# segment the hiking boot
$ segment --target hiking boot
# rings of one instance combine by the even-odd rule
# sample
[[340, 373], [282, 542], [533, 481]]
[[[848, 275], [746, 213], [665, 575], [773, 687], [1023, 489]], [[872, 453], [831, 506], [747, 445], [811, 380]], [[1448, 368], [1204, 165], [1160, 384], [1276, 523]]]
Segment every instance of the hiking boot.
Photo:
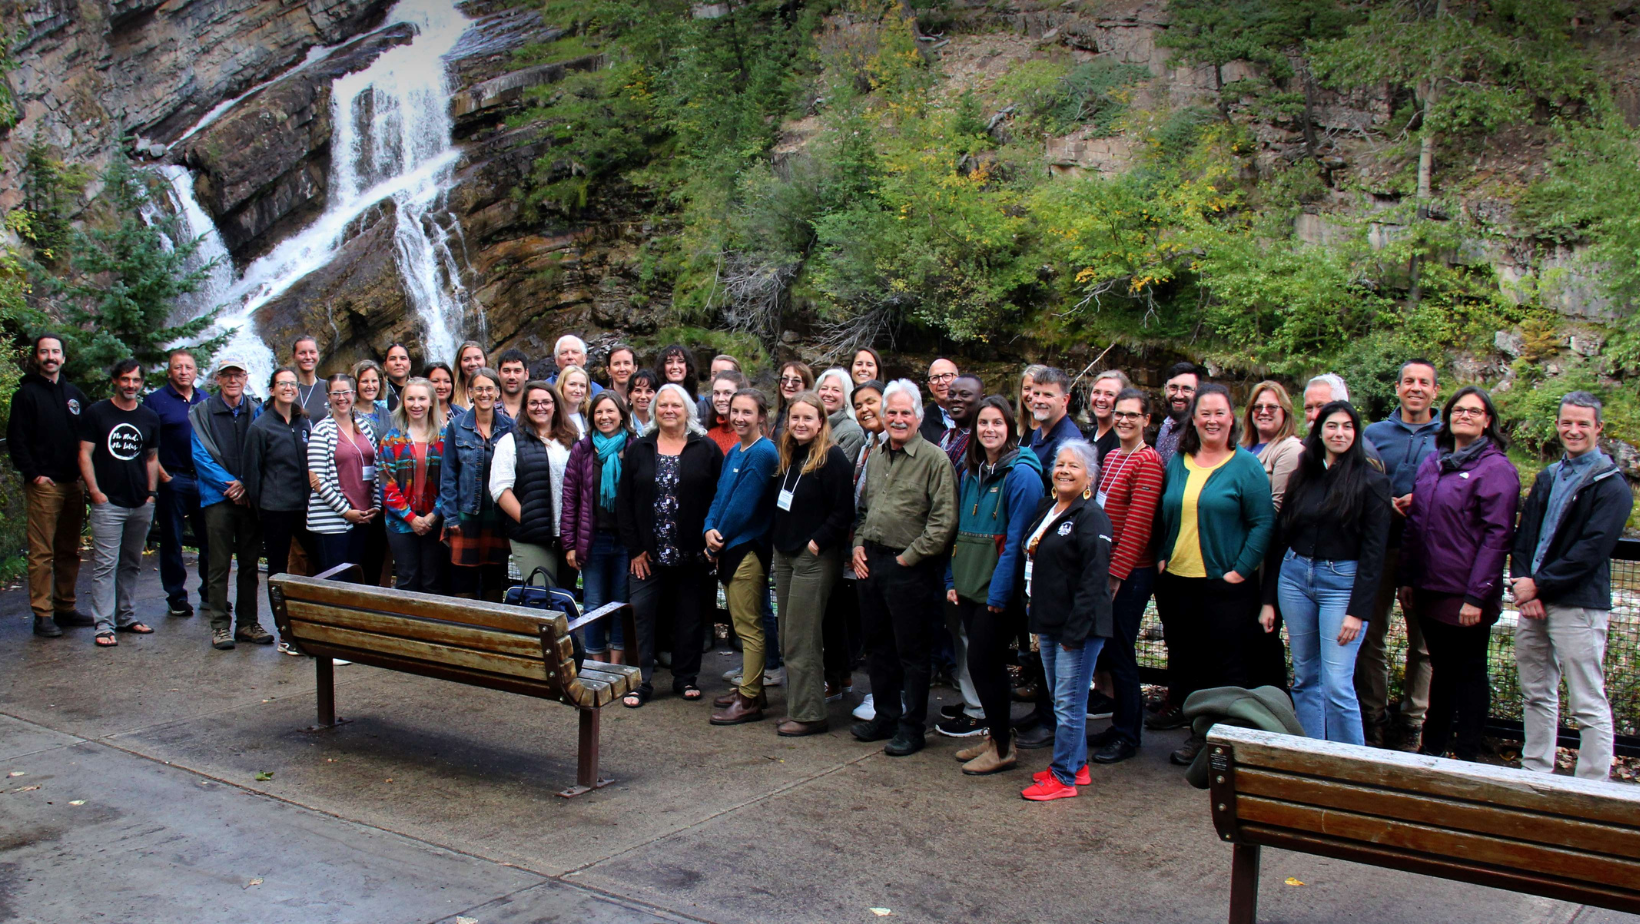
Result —
[[1153, 730], [1168, 730], [1186, 727], [1192, 721], [1183, 714], [1183, 709], [1175, 705], [1167, 705], [1146, 717], [1144, 723], [1145, 728]]
[[246, 626], [240, 626], [234, 634], [234, 640], [261, 645], [273, 644], [276, 638], [257, 622]]
[[1192, 734], [1184, 744], [1170, 754], [1170, 762], [1176, 765], [1187, 766], [1193, 763], [1199, 753], [1205, 746], [1205, 736]]
[[44, 619], [35, 615], [33, 625], [33, 634], [40, 637], [55, 638], [63, 635], [62, 629], [54, 619]]
[[233, 635], [229, 629], [215, 629], [212, 633], [212, 647], [218, 650], [233, 650], [236, 646]]
[[709, 721], [711, 725], [717, 726], [738, 725], [760, 720], [765, 717], [760, 700], [743, 696], [737, 693], [732, 703], [722, 710], [711, 714]]

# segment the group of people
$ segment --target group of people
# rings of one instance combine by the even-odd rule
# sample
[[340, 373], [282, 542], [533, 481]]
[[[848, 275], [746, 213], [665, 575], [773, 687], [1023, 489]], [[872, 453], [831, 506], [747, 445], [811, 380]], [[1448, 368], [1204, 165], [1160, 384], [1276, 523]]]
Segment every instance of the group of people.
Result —
[[[764, 720], [772, 684], [787, 687], [779, 736], [821, 734], [862, 661], [872, 683], [850, 733], [899, 757], [923, 749], [935, 660], [948, 656], [960, 698], [933, 727], [972, 742], [957, 753], [964, 773], [983, 776], [1017, 767], [1020, 749], [1052, 748], [1051, 760], [1021, 795], [1037, 802], [1075, 796], [1090, 767], [1132, 758], [1146, 729], [1184, 728], [1191, 693], [1221, 687], [1287, 687], [1306, 735], [1380, 747], [1393, 730], [1431, 754], [1479, 759], [1490, 692], [1486, 651], [1511, 568], [1529, 769], [1552, 770], [1562, 678], [1583, 735], [1578, 775], [1605, 778], [1614, 744], [1602, 666], [1611, 603], [1608, 561], [1633, 506], [1627, 482], [1600, 449], [1601, 402], [1583, 391], [1564, 396], [1556, 421], [1565, 455], [1540, 474], [1524, 504], [1496, 409], [1484, 389], [1466, 385], [1436, 408], [1440, 385], [1432, 362], [1404, 363], [1391, 416], [1366, 427], [1337, 374], [1308, 381], [1299, 409], [1278, 381], [1255, 384], [1240, 412], [1230, 390], [1185, 363], [1165, 371], [1160, 408], [1120, 370], [1097, 372], [1087, 390], [1087, 430], [1071, 418], [1073, 380], [1058, 368], [1027, 366], [1014, 396], [995, 394], [949, 359], [935, 359], [922, 382], [890, 378], [873, 348], [819, 373], [795, 359], [780, 365], [773, 399], [750, 384], [733, 356], [715, 356], [701, 377], [690, 349], [669, 345], [644, 369], [631, 346], [610, 346], [595, 381], [584, 340], [566, 334], [540, 364], [516, 349], [491, 358], [473, 341], [415, 375], [405, 345], [321, 379], [318, 341], [301, 336], [259, 400], [247, 393], [248, 366], [230, 355], [216, 362], [208, 395], [188, 350], [170, 354], [165, 385], [148, 393], [135, 359], [114, 365], [109, 398], [93, 403], [62, 377], [63, 339], [42, 334], [13, 403], [8, 447], [27, 484], [30, 594], [37, 636], [92, 624], [97, 646], [116, 647], [119, 633], [153, 632], [134, 612], [132, 592], [151, 519], [160, 519], [161, 573], [172, 617], [193, 616], [181, 547], [186, 521], [199, 545], [200, 596], [217, 650], [278, 641], [259, 621], [257, 564], [428, 593], [500, 600], [512, 562], [526, 579], [581, 589], [585, 608], [630, 601], [638, 637], [595, 623], [582, 639], [588, 658], [640, 665], [643, 682], [622, 704], [641, 709], [664, 666], [674, 694], [695, 701], [719, 587], [744, 659], [708, 716], [714, 726]], [[1143, 614], [1154, 596], [1168, 654], [1167, 696], [1147, 710], [1135, 655]], [[1399, 715], [1389, 714], [1386, 627], [1398, 600], [1410, 643]], [[93, 544], [92, 616], [76, 611], [77, 544], [88, 497]], [[1193, 735], [1171, 757], [1187, 764], [1204, 744]], [[1088, 716], [1110, 715], [1111, 727], [1088, 737]], [[1016, 697], [1034, 704], [1025, 720], [1011, 717]]]

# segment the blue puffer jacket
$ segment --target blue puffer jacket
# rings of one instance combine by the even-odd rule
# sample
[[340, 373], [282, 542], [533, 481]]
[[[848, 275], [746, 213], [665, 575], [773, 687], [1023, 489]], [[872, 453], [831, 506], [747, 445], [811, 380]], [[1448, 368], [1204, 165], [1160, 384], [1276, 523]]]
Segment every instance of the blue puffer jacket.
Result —
[[478, 514], [483, 498], [488, 497], [487, 471], [494, 444], [513, 429], [513, 420], [497, 406], [494, 412], [492, 431], [489, 441], [484, 440], [476, 429], [476, 410], [468, 410], [447, 425], [444, 435], [441, 465], [438, 510], [445, 523], [456, 523], [461, 515], [474, 516]]

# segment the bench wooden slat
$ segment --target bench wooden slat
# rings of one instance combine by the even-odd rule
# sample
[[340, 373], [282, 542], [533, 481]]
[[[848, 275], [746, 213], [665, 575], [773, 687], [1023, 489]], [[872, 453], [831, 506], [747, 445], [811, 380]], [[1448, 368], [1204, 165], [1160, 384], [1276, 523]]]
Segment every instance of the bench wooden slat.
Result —
[[298, 640], [308, 638], [346, 648], [379, 651], [399, 657], [457, 666], [480, 673], [493, 673], [545, 682], [548, 678], [539, 656], [533, 660], [501, 654], [488, 653], [450, 646], [302, 621], [293, 617], [289, 622]]
[[287, 609], [291, 619], [307, 624], [321, 625], [436, 643], [453, 647], [539, 659], [542, 651], [538, 633], [520, 634], [440, 620], [395, 615], [330, 604], [318, 604], [303, 600], [288, 600]]
[[1389, 817], [1528, 842], [1576, 849], [1593, 845], [1611, 856], [1640, 860], [1640, 830], [1497, 806], [1306, 777], [1240, 765], [1235, 769], [1238, 799], [1249, 795]]
[[1625, 794], [1620, 786], [1478, 764], [1458, 762], [1427, 756], [1375, 750], [1362, 754], [1360, 748], [1312, 739], [1276, 740], [1293, 737], [1241, 730], [1233, 742], [1237, 767], [1263, 767], [1391, 790], [1405, 790], [1472, 802], [1626, 825], [1640, 829], [1640, 791]]
[[1587, 852], [1468, 833], [1386, 817], [1292, 803], [1238, 794], [1237, 817], [1243, 823], [1283, 827], [1438, 856], [1460, 856], [1475, 862], [1505, 867], [1522, 867], [1568, 879], [1598, 883], [1613, 882], [1640, 882], [1640, 863]]
[[360, 609], [373, 609], [395, 614], [456, 622], [539, 638], [541, 623], [554, 624], [554, 636], [564, 636], [569, 622], [562, 612], [528, 609], [474, 600], [328, 581], [281, 574], [278, 578], [288, 599]]
[[565, 702], [562, 691], [553, 683], [542, 680], [504, 675], [486, 671], [476, 671], [456, 666], [403, 657], [368, 649], [361, 649], [310, 641], [307, 646], [316, 656], [346, 658], [355, 662], [397, 672], [416, 675], [548, 700]]

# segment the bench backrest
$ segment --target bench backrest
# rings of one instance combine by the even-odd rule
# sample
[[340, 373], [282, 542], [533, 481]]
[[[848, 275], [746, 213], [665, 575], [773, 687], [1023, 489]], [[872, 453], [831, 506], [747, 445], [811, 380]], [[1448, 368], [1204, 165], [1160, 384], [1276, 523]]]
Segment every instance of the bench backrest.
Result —
[[576, 668], [567, 620], [562, 613], [285, 574], [269, 577], [270, 596], [280, 635], [309, 655], [340, 658], [395, 670], [560, 701], [580, 707], [599, 707], [627, 691], [626, 685], [589, 664], [584, 672]]
[[1213, 820], [1223, 841], [1283, 848], [1640, 913], [1640, 788], [1350, 745], [1220, 725], [1208, 735]]

